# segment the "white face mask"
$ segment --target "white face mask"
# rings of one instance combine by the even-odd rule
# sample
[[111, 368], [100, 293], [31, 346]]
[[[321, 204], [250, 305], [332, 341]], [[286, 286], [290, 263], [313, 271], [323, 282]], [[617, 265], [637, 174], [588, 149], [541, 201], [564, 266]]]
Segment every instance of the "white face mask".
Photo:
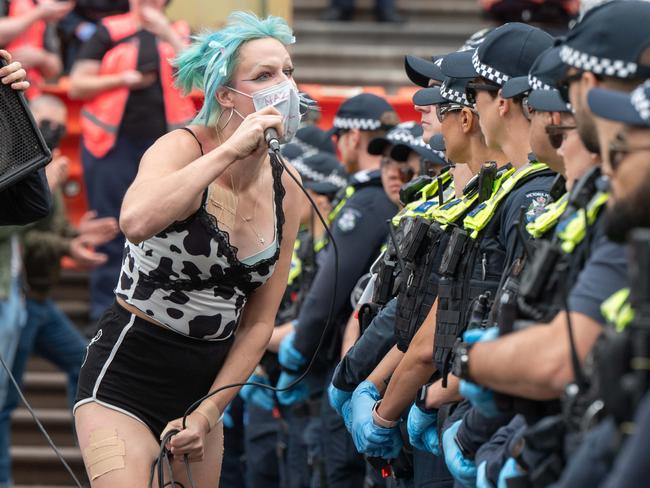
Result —
[[287, 80], [283, 82], [255, 92], [250, 95], [239, 91], [230, 87], [227, 88], [237, 93], [248, 97], [252, 99], [254, 104], [255, 110], [258, 111], [268, 106], [274, 106], [281, 113], [283, 120], [284, 135], [279, 142], [283, 144], [291, 141], [298, 129], [301, 121], [300, 106], [300, 98], [295, 84], [291, 80]]

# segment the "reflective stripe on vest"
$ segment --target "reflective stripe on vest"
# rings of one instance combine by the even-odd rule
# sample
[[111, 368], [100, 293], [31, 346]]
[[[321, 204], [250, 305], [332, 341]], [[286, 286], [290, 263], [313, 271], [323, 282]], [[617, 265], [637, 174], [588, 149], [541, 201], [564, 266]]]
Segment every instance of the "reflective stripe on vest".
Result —
[[492, 218], [503, 199], [516, 187], [519, 181], [531, 175], [548, 169], [546, 164], [539, 162], [532, 162], [516, 171], [513, 168], [506, 173], [505, 177], [495, 181], [492, 196], [470, 212], [464, 220], [464, 228], [471, 232], [470, 237], [475, 239], [483, 228], [485, 228]]
[[[9, 42], [5, 49], [11, 53], [17, 51], [21, 48], [28, 47], [40, 49], [44, 49], [44, 38], [47, 26], [46, 22], [42, 20], [38, 20], [34, 22], [22, 33]], [[9, 5], [8, 18], [24, 17], [32, 13], [37, 7], [36, 0], [10, 0]], [[37, 68], [31, 68], [27, 70], [27, 77], [31, 83], [31, 85], [27, 92], [27, 98], [31, 100], [41, 93], [38, 86], [45, 80]]]
[[291, 257], [289, 274], [288, 279], [288, 286], [292, 285], [302, 272], [302, 261], [298, 254], [301, 242], [298, 238], [294, 243], [292, 256]]
[[627, 287], [618, 291], [608, 298], [601, 306], [601, 311], [606, 320], [615, 327], [618, 332], [622, 331], [635, 319], [634, 311], [629, 302], [629, 297], [630, 291]]
[[332, 223], [338, 215], [344, 206], [356, 191], [354, 185], [348, 185], [345, 189], [342, 197], [333, 210], [329, 213], [328, 218], [329, 223]]
[[[392, 220], [392, 224], [397, 227], [402, 219], [406, 217], [422, 217], [428, 220], [434, 220], [434, 215], [439, 206], [439, 200], [437, 191], [434, 193], [429, 192], [427, 197], [410, 203], [401, 210]], [[454, 196], [453, 183], [443, 190], [443, 202], [447, 202]]]
[[563, 251], [568, 254], [572, 253], [580, 242], [584, 239], [588, 226], [592, 225], [595, 221], [601, 209], [606, 203], [610, 194], [603, 192], [597, 192], [588, 204], [586, 208], [587, 222], [585, 222], [585, 209], [580, 209], [569, 218], [559, 223], [557, 229], [557, 235], [561, 242], [561, 246]]
[[[103, 157], [114, 147], [130, 92], [127, 87], [120, 87], [100, 93], [85, 105], [81, 112], [81, 125], [84, 145], [92, 155], [98, 158]], [[135, 34], [139, 33], [139, 28], [132, 14], [128, 13], [105, 18], [101, 22], [106, 28], [113, 44], [117, 44], [105, 54], [101, 62], [100, 75], [115, 74], [137, 69], [139, 41]], [[195, 105], [190, 98], [182, 96], [181, 92], [174, 86], [173, 70], [169, 60], [175, 57], [175, 51], [170, 44], [157, 40], [160, 84], [162, 88], [167, 129], [171, 130], [188, 125], [196, 114]], [[174, 29], [183, 39], [189, 36], [189, 27], [183, 21], [172, 24]]]
[[531, 222], [527, 224], [526, 229], [531, 236], [538, 239], [551, 230], [559, 221], [568, 206], [569, 194], [567, 191], [559, 200], [546, 206], [544, 212], [537, 217]]

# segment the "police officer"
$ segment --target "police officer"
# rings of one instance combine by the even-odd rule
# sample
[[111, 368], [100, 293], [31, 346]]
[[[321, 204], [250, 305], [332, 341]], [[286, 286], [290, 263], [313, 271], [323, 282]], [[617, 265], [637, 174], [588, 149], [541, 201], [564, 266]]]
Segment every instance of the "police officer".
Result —
[[[650, 83], [647, 81], [630, 94], [611, 90], [593, 89], [588, 94], [589, 107], [594, 114], [605, 119], [626, 124], [609, 145], [610, 161], [607, 171], [611, 181], [611, 193], [607, 234], [614, 240], [623, 242], [634, 227], [645, 227], [645, 231], [639, 235], [633, 235], [629, 256], [630, 272], [629, 287], [614, 294], [603, 305], [603, 310], [611, 324], [616, 327], [617, 333], [605, 334], [596, 348], [597, 373], [601, 382], [600, 393], [610, 420], [614, 420], [616, 426], [602, 442], [611, 448], [594, 461], [586, 446], [577, 453], [562, 480], [562, 487], [574, 481], [577, 473], [595, 472], [599, 475], [610, 473], [602, 486], [643, 486], [649, 473], [644, 458], [647, 454], [648, 397], [647, 376], [634, 369], [630, 354], [634, 355], [636, 362], [647, 356], [646, 320], [648, 235], [647, 230], [650, 224], [645, 208], [648, 203], [645, 189], [648, 182], [648, 168], [650, 115], [647, 108]], [[623, 355], [612, 355], [624, 345]], [[620, 451], [612, 470], [610, 461]]]
[[[444, 73], [446, 62], [451, 68], [450, 76], [480, 78], [466, 86], [479, 113], [479, 123], [489, 148], [501, 148], [519, 170], [496, 187], [502, 188], [480, 205], [465, 218], [464, 225], [478, 249], [467, 253], [448, 244], [447, 250], [453, 249], [454, 259], [465, 255], [473, 261], [461, 264], [460, 268], [467, 270], [468, 276], [455, 276], [453, 268], [448, 268], [449, 280], [440, 282], [438, 306], [434, 307], [412, 342], [404, 358], [395, 370], [382, 401], [376, 405], [377, 395], [368, 388], [364, 391], [357, 388], [352, 398], [353, 433], [359, 438], [358, 447], [390, 454], [398, 442], [395, 436], [397, 420], [415, 394], [417, 388], [426, 382], [436, 369], [430, 360], [432, 346], [436, 322], [433, 318], [438, 314], [438, 325], [445, 336], [444, 340], [436, 339], [436, 349], [443, 348], [436, 361], [443, 374], [448, 367], [444, 358], [449, 354], [444, 350], [454, 343], [446, 338], [464, 326], [464, 320], [457, 312], [466, 313], [467, 305], [477, 297], [466, 293], [467, 303], [455, 303], [459, 295], [451, 292], [473, 276], [477, 282], [466, 291], [474, 293], [487, 285], [496, 288], [501, 272], [516, 251], [516, 232], [514, 224], [522, 204], [532, 216], [548, 197], [547, 191], [552, 178], [543, 164], [528, 161], [528, 125], [521, 109], [498, 95], [502, 84], [510, 77], [527, 73], [533, 59], [553, 42], [551, 37], [541, 31], [521, 24], [513, 24], [494, 29], [474, 53], [455, 53], [444, 58], [440, 67]], [[516, 50], [512, 46], [517, 46], [518, 57], [503, 55]], [[495, 213], [499, 216], [488, 226]], [[378, 443], [368, 433], [382, 440]], [[355, 407], [355, 397], [359, 400]]]
[[[343, 201], [334, 208], [331, 229], [338, 251], [338, 260], [332, 243], [327, 247], [318, 271], [298, 316], [294, 334], [289, 335], [281, 342], [279, 358], [284, 370], [278, 382], [280, 388], [297, 378], [317, 351], [320, 337], [324, 334], [323, 343], [316, 360], [321, 369], [329, 370], [328, 383], [340, 346], [342, 328], [351, 313], [349, 297], [353, 287], [379, 253], [379, 249], [385, 240], [388, 229], [384, 222], [395, 214], [397, 208], [382, 189], [379, 169], [381, 157], [367, 153], [368, 141], [383, 134], [399, 122], [395, 111], [383, 98], [370, 94], [360, 94], [342, 103], [335, 118], [333, 130], [342, 161], [352, 176]], [[326, 402], [322, 402], [321, 413], [323, 424], [322, 437], [325, 450], [323, 454], [328, 486], [361, 486], [365, 472], [363, 460], [356, 454], [343, 424]], [[301, 384], [296, 388], [278, 395], [281, 404], [288, 405], [299, 401], [308, 394], [307, 384]], [[331, 314], [331, 324], [326, 323]]]
[[[539, 399], [557, 398], [563, 386], [580, 372], [572, 363], [571, 357], [582, 360], [591, 347], [605, 320], [600, 310], [600, 302], [620, 285], [625, 269], [622, 249], [605, 238], [601, 225], [593, 237], [589, 257], [569, 294], [567, 302], [576, 349], [572, 347], [567, 332], [567, 313], [559, 312], [546, 327], [531, 327], [493, 342], [477, 344], [463, 357], [465, 377], [484, 376], [490, 380], [481, 382], [507, 393]], [[624, 81], [635, 74], [615, 67], [607, 68], [613, 58], [621, 60], [617, 65], [624, 65], [626, 56], [631, 62], [638, 62], [638, 52], [631, 46], [647, 43], [641, 30], [628, 32], [624, 36], [620, 36], [621, 26], [647, 14], [648, 5], [641, 2], [616, 2], [594, 9], [568, 36], [566, 43], [560, 47], [559, 55], [569, 67], [567, 79], [569, 83], [569, 95], [576, 114], [579, 132], [588, 148], [598, 149], [599, 141], [612, 134], [612, 127], [603, 127], [597, 133], [593, 117], [584, 105], [584, 94], [595, 84], [611, 84], [621, 87], [633, 85], [634, 80]], [[603, 35], [609, 35], [608, 42], [603, 41]], [[597, 77], [587, 70], [600, 72]], [[580, 391], [573, 385], [570, 391]], [[609, 158], [603, 151], [603, 160]]]
[[[311, 477], [309, 452], [314, 459], [316, 449], [310, 449], [303, 437], [304, 432], [310, 420], [308, 403], [301, 404], [297, 408], [278, 410], [274, 394], [268, 389], [247, 385], [240, 390], [240, 395], [246, 402], [246, 414], [244, 418], [248, 487], [270, 487], [274, 486], [301, 487], [309, 486]], [[277, 355], [279, 343], [293, 328], [291, 321], [296, 318], [301, 303], [315, 273], [316, 267], [316, 256], [323, 248], [324, 228], [314, 215], [309, 202], [305, 197], [301, 214], [301, 228], [294, 247], [287, 288], [276, 317], [276, 327], [266, 353], [249, 381], [270, 385], [276, 383], [280, 373]], [[334, 155], [334, 146], [329, 136], [322, 130], [313, 126], [300, 128], [292, 142], [282, 147], [282, 154], [300, 174], [305, 187], [323, 215], [327, 216], [331, 208], [330, 202], [336, 193], [346, 185], [346, 175], [343, 168]]]

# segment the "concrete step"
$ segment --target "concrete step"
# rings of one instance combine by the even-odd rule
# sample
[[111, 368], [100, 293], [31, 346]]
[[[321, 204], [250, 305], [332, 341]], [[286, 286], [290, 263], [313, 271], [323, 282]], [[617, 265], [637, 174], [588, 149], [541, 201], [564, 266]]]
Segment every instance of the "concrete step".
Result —
[[[305, 44], [320, 44], [330, 46], [332, 50], [337, 50], [344, 46], [354, 45], [395, 47], [402, 46], [411, 50], [414, 46], [426, 47], [434, 51], [438, 45], [446, 46], [453, 45], [460, 47], [471, 34], [483, 28], [486, 24], [479, 20], [461, 22], [452, 24], [446, 23], [441, 23], [434, 26], [416, 23], [395, 25], [391, 24], [381, 24], [369, 22], [337, 23], [323, 22], [314, 20], [297, 22], [294, 29], [298, 43]], [[371, 58], [374, 52], [370, 49], [367, 54]]]
[[[30, 446], [12, 446], [11, 451], [14, 482], [19, 485], [35, 485], [51, 487], [56, 486], [69, 486], [74, 484], [69, 474], [65, 469], [56, 455], [50, 447]], [[79, 449], [70, 447], [63, 447], [59, 450], [83, 485], [89, 485], [85, 472], [81, 455]]]
[[66, 375], [59, 372], [51, 372], [27, 371], [24, 377], [24, 382], [23, 391], [27, 399], [32, 407], [38, 409], [61, 409], [65, 410], [69, 408], [68, 404], [66, 391], [67, 383]]
[[[76, 447], [76, 441], [73, 430], [73, 418], [71, 412], [66, 409], [36, 409], [35, 412], [37, 416], [54, 442], [57, 447]], [[30, 446], [47, 447], [49, 445], [30, 414], [26, 408], [19, 408], [12, 415], [11, 433], [13, 446]]]
[[[434, 22], [442, 20], [454, 22], [466, 18], [480, 18], [481, 13], [476, 0], [404, 0], [396, 2], [396, 8], [403, 17], [409, 21], [416, 22]], [[297, 21], [318, 19], [329, 5], [329, 0], [294, 0], [294, 19]], [[375, 0], [358, 0], [355, 6], [354, 21], [367, 20], [374, 20]]]
[[334, 67], [338, 70], [354, 70], [358, 75], [363, 75], [362, 70], [367, 69], [403, 69], [404, 56], [408, 54], [426, 58], [438, 54], [445, 54], [458, 48], [454, 43], [438, 44], [432, 47], [426, 46], [409, 47], [403, 46], [344, 45], [333, 50], [331, 46], [320, 43], [308, 43], [294, 45], [291, 50], [292, 57], [296, 71], [295, 75], [297, 80], [302, 82], [303, 67], [310, 67], [314, 65]]

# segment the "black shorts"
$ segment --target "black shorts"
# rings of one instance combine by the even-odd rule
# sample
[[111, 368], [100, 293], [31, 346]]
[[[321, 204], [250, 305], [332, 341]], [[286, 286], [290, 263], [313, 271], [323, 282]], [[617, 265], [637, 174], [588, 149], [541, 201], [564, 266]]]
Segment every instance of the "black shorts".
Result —
[[157, 440], [168, 422], [181, 417], [190, 405], [209, 392], [216, 376], [223, 365], [234, 338], [223, 341], [210, 341], [194, 339], [150, 323], [130, 313], [115, 302], [100, 318], [97, 333], [88, 346], [86, 356], [81, 369], [74, 409], [86, 403], [94, 402], [133, 417], [148, 426]]

